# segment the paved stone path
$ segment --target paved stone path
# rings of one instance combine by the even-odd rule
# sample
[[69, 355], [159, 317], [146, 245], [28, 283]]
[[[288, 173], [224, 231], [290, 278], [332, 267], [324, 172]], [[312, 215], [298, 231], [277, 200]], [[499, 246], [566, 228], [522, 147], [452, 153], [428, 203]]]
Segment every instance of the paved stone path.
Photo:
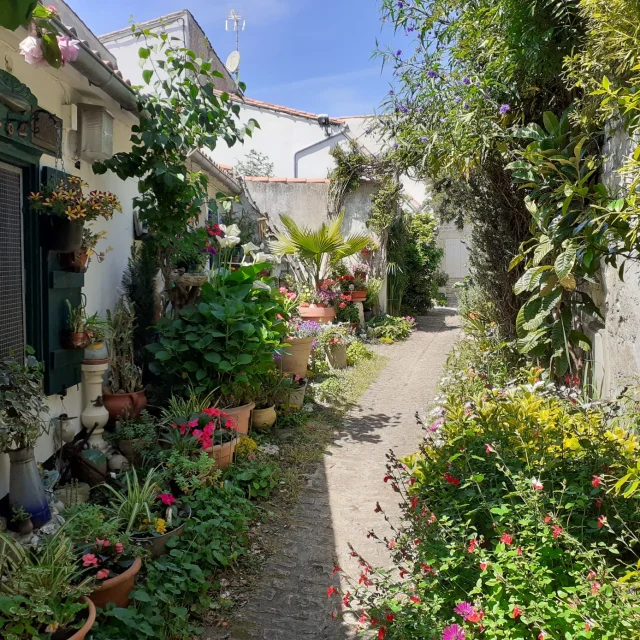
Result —
[[382, 480], [385, 473], [386, 454], [391, 448], [400, 456], [414, 452], [423, 434], [414, 417], [416, 411], [426, 406], [433, 397], [448, 354], [458, 336], [459, 319], [453, 310], [437, 308], [430, 316], [417, 319], [419, 330], [406, 342], [387, 346], [381, 345], [378, 350], [390, 359], [379, 379], [368, 389], [357, 408], [352, 411], [334, 445], [326, 453], [324, 461], [310, 477], [290, 524], [282, 533], [280, 551], [268, 560], [258, 587], [221, 636], [220, 629], [206, 631], [202, 640], [225, 638], [232, 640], [260, 639], [269, 640], [345, 640], [353, 637], [353, 629], [345, 622], [331, 621], [331, 611], [338, 608], [339, 598], [327, 599], [327, 586], [339, 583], [332, 571], [335, 561], [344, 569], [354, 569], [348, 546], [349, 542], [372, 564], [382, 565], [388, 560], [383, 548], [365, 535], [369, 529], [384, 532], [384, 522], [374, 511], [376, 500], [392, 518], [399, 513], [396, 495]]

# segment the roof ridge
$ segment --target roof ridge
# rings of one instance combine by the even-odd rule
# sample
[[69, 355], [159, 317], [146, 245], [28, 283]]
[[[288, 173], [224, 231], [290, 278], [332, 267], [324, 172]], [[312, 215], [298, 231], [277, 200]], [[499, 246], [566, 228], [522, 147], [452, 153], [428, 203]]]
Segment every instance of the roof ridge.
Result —
[[243, 176], [245, 181], [256, 182], [263, 182], [286, 183], [288, 184], [293, 183], [329, 183], [332, 181], [328, 178], [301, 178], [279, 177], [255, 176]]

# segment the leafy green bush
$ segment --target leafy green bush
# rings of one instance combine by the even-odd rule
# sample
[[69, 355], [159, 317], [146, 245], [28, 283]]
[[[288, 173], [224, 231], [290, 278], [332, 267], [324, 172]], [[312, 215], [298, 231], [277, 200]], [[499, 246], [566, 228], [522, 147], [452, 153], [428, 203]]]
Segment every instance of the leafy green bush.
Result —
[[287, 332], [286, 323], [281, 320], [283, 310], [273, 299], [268, 285], [257, 277], [266, 265], [258, 264], [242, 267], [226, 276], [221, 286], [215, 289], [210, 283], [204, 285], [197, 305], [184, 308], [177, 319], [164, 318], [159, 324], [161, 335], [158, 343], [148, 346], [155, 358], [150, 367], [167, 385], [178, 392], [184, 389], [187, 383], [193, 385], [196, 393], [218, 389], [226, 401], [240, 403], [248, 399], [259, 386], [260, 376], [273, 369], [273, 354]]
[[403, 317], [398, 317], [387, 315], [373, 317], [367, 324], [368, 333], [372, 338], [389, 343], [407, 339], [416, 326], [415, 319], [409, 316]]
[[374, 356], [373, 352], [361, 341], [357, 340], [348, 346], [347, 351], [347, 359], [349, 366], [352, 366], [363, 360], [371, 360]]
[[246, 460], [236, 464], [228, 469], [225, 479], [231, 483], [241, 488], [249, 498], [264, 497], [268, 497], [279, 482], [280, 476], [280, 467], [277, 463], [258, 458], [254, 460]]

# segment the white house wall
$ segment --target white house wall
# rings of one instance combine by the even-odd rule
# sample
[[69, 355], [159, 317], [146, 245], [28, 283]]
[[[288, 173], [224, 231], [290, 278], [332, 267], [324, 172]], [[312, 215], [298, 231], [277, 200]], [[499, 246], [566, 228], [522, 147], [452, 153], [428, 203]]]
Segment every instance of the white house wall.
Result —
[[[107, 230], [108, 234], [104, 246], [110, 245], [113, 249], [102, 264], [93, 259], [85, 276], [83, 292], [87, 298], [87, 309], [90, 314], [96, 312], [103, 314], [107, 308], [112, 308], [117, 298], [123, 272], [127, 263], [133, 238], [133, 224], [132, 197], [138, 192], [135, 181], [123, 182], [111, 173], [99, 176], [94, 175], [89, 162], [82, 161], [79, 170], [74, 167], [76, 159], [73, 147], [74, 134], [70, 130], [69, 112], [64, 105], [80, 102], [102, 104], [115, 116], [114, 129], [114, 152], [127, 150], [129, 146], [130, 127], [136, 120], [98, 90], [90, 86], [86, 79], [69, 67], [58, 70], [47, 67], [36, 68], [26, 63], [18, 52], [18, 43], [27, 33], [23, 30], [13, 33], [0, 28], [0, 57], [5, 69], [30, 88], [36, 97], [40, 106], [63, 119], [64, 135], [64, 171], [85, 179], [90, 188], [111, 191], [118, 197], [123, 207], [123, 214], [116, 213], [111, 221], [92, 224], [94, 230]], [[83, 408], [80, 387], [69, 388], [63, 408], [69, 416], [79, 416]], [[40, 438], [36, 447], [37, 461], [44, 461], [55, 452], [54, 435], [52, 431]], [[0, 498], [8, 491], [8, 456], [0, 455]], [[59, 397], [50, 397], [47, 401], [51, 409], [50, 417], [56, 417], [63, 411]], [[52, 156], [42, 155], [41, 166], [56, 166]], [[81, 428], [75, 419], [76, 431]], [[59, 161], [58, 168], [63, 168]]]

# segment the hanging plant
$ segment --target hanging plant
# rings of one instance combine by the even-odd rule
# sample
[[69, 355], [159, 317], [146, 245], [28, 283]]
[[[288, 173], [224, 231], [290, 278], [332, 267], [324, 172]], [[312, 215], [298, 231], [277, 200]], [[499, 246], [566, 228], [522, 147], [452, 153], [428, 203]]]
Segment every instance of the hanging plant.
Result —
[[31, 19], [34, 10], [38, 5], [37, 0], [9, 0], [4, 4], [2, 13], [0, 13], [0, 26], [12, 31], [16, 30], [20, 26], [28, 24]]

